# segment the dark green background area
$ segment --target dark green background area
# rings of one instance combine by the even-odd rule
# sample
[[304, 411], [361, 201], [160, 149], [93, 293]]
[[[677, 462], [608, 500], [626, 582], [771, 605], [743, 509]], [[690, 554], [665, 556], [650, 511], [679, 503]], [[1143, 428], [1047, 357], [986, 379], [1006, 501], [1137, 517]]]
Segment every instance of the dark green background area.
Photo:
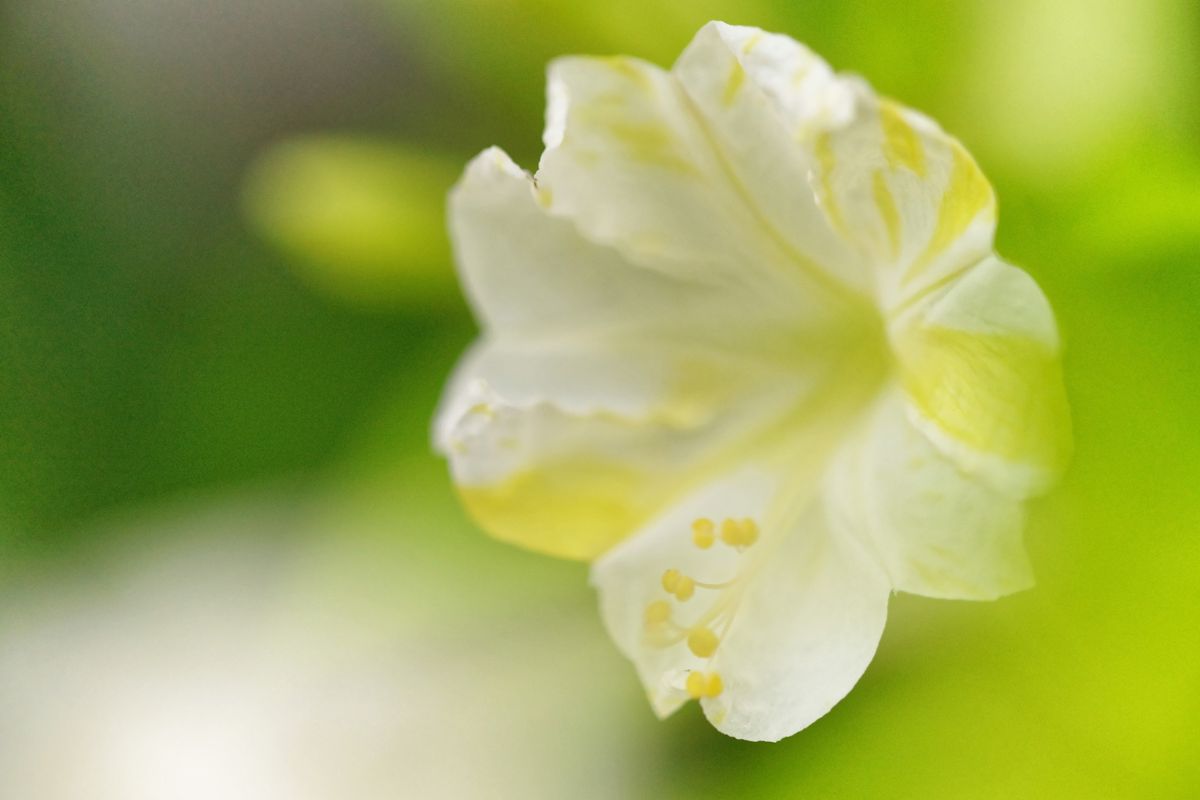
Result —
[[[975, 3], [862, 1], [793, 3], [644, 0], [597, 2], [447, 0], [440, 2], [93, 3], [36, 1], [0, 5], [0, 561], [0, 577], [104, 549], [94, 522], [180, 498], [280, 485], [315, 495], [354, 479], [372, 485], [371, 504], [419, 502], [450, 532], [433, 546], [447, 582], [488, 562], [488, 582], [464, 580], [467, 599], [500, 586], [515, 593], [529, 576], [576, 579], [578, 568], [509, 553], [464, 526], [426, 433], [444, 378], [475, 329], [455, 285], [440, 216], [445, 191], [467, 158], [495, 143], [532, 168], [540, 150], [545, 63], [559, 53], [630, 53], [668, 65], [704, 20], [718, 18], [787, 32], [960, 135], [994, 182], [1000, 201], [999, 252], [1034, 275], [1054, 304], [1067, 346], [1066, 373], [1076, 425], [1077, 458], [1061, 489], [1032, 507], [1029, 547], [1040, 579], [1036, 591], [985, 606], [897, 598], [879, 657], [860, 686], [829, 718], [773, 749], [716, 736], [691, 709], [647, 734], [665, 742], [662, 768], [643, 775], [646, 796], [863, 797], [1195, 797], [1200, 790], [1200, 587], [1200, 6], [1188, 0]], [[397, 213], [396, 230], [379, 230], [380, 251], [338, 260], [338, 243], [363, 233], [339, 227], [337, 197], [393, 208], [430, 208], [433, 219]], [[285, 199], [324, 245], [271, 226]], [[297, 141], [306, 161], [276, 160], [277, 171], [255, 171]], [[355, 174], [331, 142], [354, 143]], [[352, 179], [365, 168], [379, 179], [367, 191]], [[641, 703], [630, 670], [627, 702]]]
[[[93, 41], [79, 19], [54, 22], [28, 9], [8, 30], [0, 61], [0, 504], [5, 510], [4, 543], [30, 548], [68, 546], [69, 530], [99, 513], [178, 491], [282, 476], [303, 481], [338, 455], [352, 430], [394, 391], [414, 394], [413, 425], [422, 425], [453, 348], [439, 341], [465, 342], [470, 325], [456, 298], [431, 311], [420, 306], [367, 313], [314, 294], [298, 283], [282, 257], [245, 228], [238, 199], [244, 170], [258, 149], [298, 128], [335, 124], [390, 133], [400, 126], [393, 85], [404, 80], [407, 68], [365, 21], [330, 31], [281, 30], [289, 48], [327, 39], [345, 63], [306, 65], [299, 54], [268, 77], [236, 74], [200, 56], [156, 86], [155, 63], [130, 63], [129, 43]], [[290, 83], [306, 73], [326, 73], [322, 92], [299, 98]], [[166, 33], [181, 38], [204, 37], [180, 19]], [[343, 89], [365, 78], [369, 85], [348, 98]], [[365, 43], [376, 49], [369, 58], [350, 52]], [[247, 52], [245, 69], [264, 68]]]

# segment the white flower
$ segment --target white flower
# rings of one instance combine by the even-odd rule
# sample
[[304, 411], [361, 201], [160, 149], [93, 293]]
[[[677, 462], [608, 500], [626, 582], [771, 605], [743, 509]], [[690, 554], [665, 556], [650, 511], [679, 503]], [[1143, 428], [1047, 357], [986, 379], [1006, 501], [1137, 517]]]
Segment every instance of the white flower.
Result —
[[877, 647], [892, 590], [941, 598], [992, 599], [1032, 584], [1022, 542], [1023, 500], [1047, 488], [1069, 457], [1070, 433], [1054, 315], [1032, 278], [993, 255], [995, 201], [989, 184], [964, 148], [927, 118], [876, 95], [859, 79], [838, 74], [789, 37], [713, 22], [702, 29], [670, 71], [630, 58], [563, 58], [550, 66], [545, 154], [533, 178], [495, 148], [475, 158], [451, 198], [451, 226], [461, 277], [484, 332], [450, 383], [435, 433], [471, 515], [496, 538], [554, 555], [591, 560], [607, 628], [637, 669], [656, 712], [665, 716], [693, 697], [720, 731], [740, 738], [776, 741], [824, 715], [859, 679]]

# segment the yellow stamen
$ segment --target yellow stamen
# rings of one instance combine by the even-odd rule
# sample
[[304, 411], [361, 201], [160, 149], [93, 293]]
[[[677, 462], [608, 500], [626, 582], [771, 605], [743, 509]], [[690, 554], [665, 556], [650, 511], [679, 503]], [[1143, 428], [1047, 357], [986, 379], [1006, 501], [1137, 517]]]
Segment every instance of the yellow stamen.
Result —
[[693, 579], [683, 574], [678, 569], [668, 569], [662, 574], [661, 583], [664, 590], [680, 601], [685, 601], [693, 596], [696, 584]]
[[645, 624], [649, 628], [655, 627], [665, 622], [670, 618], [671, 608], [668, 602], [663, 600], [657, 600], [647, 605], [644, 615]]
[[714, 653], [718, 646], [720, 641], [718, 637], [708, 628], [696, 628], [691, 631], [688, 636], [687, 641], [688, 646], [692, 653], [701, 658], [708, 658]]
[[688, 674], [686, 682], [686, 689], [690, 697], [694, 699], [717, 697], [723, 690], [723, 682], [717, 672], [705, 673], [698, 671], [694, 671]]
[[757, 523], [747, 517], [740, 520], [726, 519], [722, 522], [720, 529], [720, 539], [727, 545], [741, 549], [751, 546], [759, 539], [759, 529]]
[[721, 524], [720, 535], [721, 541], [730, 546], [736, 546], [740, 543], [741, 535], [741, 530], [739, 524], [734, 519], [725, 519]]
[[715, 524], [709, 519], [705, 518], [701, 518], [694, 521], [692, 527], [693, 541], [696, 546], [701, 549], [708, 549], [714, 542]]
[[757, 524], [752, 519], [746, 518], [741, 520], [740, 527], [741, 542], [742, 546], [747, 547], [751, 546], [757, 541], [759, 534], [759, 529]]
[[670, 594], [675, 594], [681, 578], [684, 576], [676, 569], [668, 569], [662, 574], [661, 582], [663, 589]]

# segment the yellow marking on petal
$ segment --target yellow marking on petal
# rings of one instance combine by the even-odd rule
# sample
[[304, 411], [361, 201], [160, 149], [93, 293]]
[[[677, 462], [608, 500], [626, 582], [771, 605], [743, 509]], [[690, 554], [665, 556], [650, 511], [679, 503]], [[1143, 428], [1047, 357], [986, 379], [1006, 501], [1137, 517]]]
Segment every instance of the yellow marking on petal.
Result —
[[736, 97], [738, 91], [745, 81], [746, 75], [745, 70], [740, 61], [734, 58], [732, 62], [732, 67], [724, 88], [722, 96], [722, 104], [727, 107], [732, 105]]
[[817, 158], [821, 174], [820, 187], [820, 195], [821, 205], [832, 227], [844, 238], [849, 239], [849, 233], [834, 193], [832, 175], [836, 165], [836, 159], [832, 146], [831, 134], [827, 131], [820, 134], [814, 142], [814, 151]]
[[532, 550], [564, 558], [592, 560], [640, 526], [654, 509], [646, 499], [646, 476], [628, 468], [596, 461], [559, 461], [516, 473], [496, 484], [458, 487], [464, 506], [473, 519], [493, 537]]
[[898, 258], [901, 242], [901, 220], [892, 194], [882, 170], [875, 170], [873, 178], [873, 188], [875, 204], [883, 221], [887, 232], [891, 257], [893, 259]]
[[619, 145], [630, 159], [685, 175], [700, 177], [700, 171], [696, 165], [681, 155], [682, 147], [674, 133], [664, 124], [658, 121], [632, 121], [601, 114], [583, 113], [584, 117], [591, 117], [591, 123], [605, 130], [613, 142]]
[[494, 419], [495, 415], [495, 410], [493, 406], [485, 402], [479, 402], [472, 405], [467, 409], [466, 413], [472, 415], [480, 416], [488, 420]]
[[751, 35], [742, 46], [742, 53], [746, 55], [750, 54], [753, 49], [760, 43], [763, 38], [763, 31], [757, 31]]
[[686, 682], [686, 689], [690, 697], [695, 699], [718, 697], [723, 691], [723, 681], [717, 672], [705, 673], [698, 671], [693, 671], [688, 674]]
[[892, 169], [904, 166], [920, 177], [924, 177], [926, 173], [926, 159], [923, 144], [918, 134], [904, 117], [902, 107], [891, 101], [883, 100], [880, 105], [880, 121], [883, 132], [883, 148], [885, 156]]
[[690, 631], [687, 638], [687, 645], [693, 654], [701, 658], [709, 658], [716, 650], [720, 642], [716, 634], [705, 626]]
[[692, 527], [693, 541], [696, 546], [701, 549], [707, 549], [711, 547], [715, 540], [715, 525], [710, 519], [702, 518], [694, 521]]
[[615, 55], [594, 57], [596, 61], [602, 64], [623, 78], [637, 84], [639, 89], [649, 92], [654, 90], [654, 86], [644, 62], [628, 56]]
[[948, 186], [942, 197], [935, 228], [925, 249], [907, 270], [902, 280], [909, 281], [925, 270], [935, 258], [963, 234], [970, 224], [983, 212], [994, 213], [994, 196], [990, 185], [978, 166], [958, 141], [951, 141], [952, 163]]
[[[662, 119], [636, 115], [636, 109], [645, 102], [656, 106], [660, 101], [654, 97], [658, 90], [646, 66], [635, 59], [613, 57], [596, 60], [621, 77], [623, 85], [614, 85], [611, 90], [598, 92], [588, 97], [586, 102], [570, 107], [567, 133], [574, 139], [581, 135], [591, 134], [592, 139], [600, 138], [602, 145], [615, 145], [630, 159], [683, 174], [697, 176], [701, 174], [697, 166], [683, 155], [684, 149], [678, 137]], [[593, 153], [597, 143], [593, 140], [588, 148], [574, 147], [575, 156], [586, 166], [599, 166], [599, 153]]]
[[654, 230], [642, 230], [630, 234], [630, 244], [639, 251], [655, 254], [661, 254], [669, 248], [670, 239], [660, 231]]
[[1056, 470], [1064, 467], [1071, 447], [1070, 415], [1057, 352], [1044, 342], [1027, 337], [965, 331], [941, 327], [919, 327], [899, 337], [896, 345], [902, 381], [911, 402], [919, 412], [950, 436], [979, 451], [1014, 461]]
[[795, 248], [779, 229], [774, 225], [761, 208], [756, 197], [743, 182], [704, 116], [685, 95], [684, 98], [700, 131], [704, 134], [729, 184], [745, 205], [768, 238], [785, 258], [837, 298], [856, 310], [870, 307], [868, 298], [859, 291], [835, 278], [805, 254]]
[[[720, 410], [727, 408], [737, 393], [746, 389], [730, 379], [730, 371], [727, 367], [715, 365], [711, 359], [681, 355], [668, 374], [665, 395], [661, 402], [660, 416], [665, 423], [674, 427], [689, 428], [707, 423]], [[649, 242], [642, 236], [636, 240], [639, 247], [649, 249], [653, 242]]]

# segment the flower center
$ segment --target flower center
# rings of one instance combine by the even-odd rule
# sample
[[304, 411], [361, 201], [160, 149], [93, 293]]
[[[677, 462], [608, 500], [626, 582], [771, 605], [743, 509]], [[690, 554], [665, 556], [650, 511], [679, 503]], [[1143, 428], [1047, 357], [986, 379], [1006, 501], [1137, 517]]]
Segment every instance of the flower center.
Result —
[[[763, 460], [794, 480], [773, 499], [767, 519], [759, 521], [748, 517], [698, 518], [691, 523], [690, 546], [702, 551], [713, 551], [711, 557], [731, 571], [714, 579], [703, 567], [685, 571], [668, 563], [660, 578], [661, 596], [648, 602], [644, 609], [644, 643], [651, 647], [663, 649], [683, 644], [700, 665], [687, 670], [683, 687], [692, 699], [716, 698], [725, 691], [723, 677], [711, 667], [726, 639], [750, 582], [788, 532], [784, 522], [796, 515], [796, 505], [809, 502], [802, 497], [817, 482], [828, 461], [893, 374], [894, 366], [881, 318], [873, 314], [864, 314], [837, 337], [823, 343], [806, 341], [808, 348], [824, 344], [830, 364], [815, 390], [760, 432], [743, 454]], [[731, 549], [737, 556], [732, 561], [726, 556]], [[725, 550], [725, 558], [714, 551]]]

